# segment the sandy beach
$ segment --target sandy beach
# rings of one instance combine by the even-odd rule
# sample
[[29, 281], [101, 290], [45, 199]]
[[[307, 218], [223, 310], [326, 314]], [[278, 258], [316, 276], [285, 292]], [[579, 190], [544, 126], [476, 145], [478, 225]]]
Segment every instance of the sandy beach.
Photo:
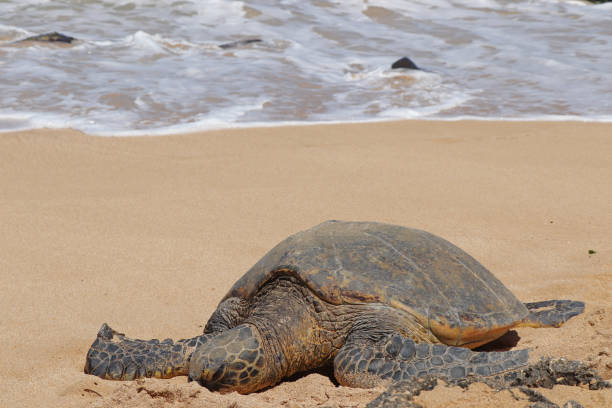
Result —
[[[612, 124], [568, 122], [406, 121], [400, 122], [223, 130], [172, 136], [122, 138], [89, 136], [73, 130], [40, 130], [0, 134], [0, 284], [2, 288], [0, 322], [0, 407], [81, 406], [112, 407], [362, 407], [383, 391], [338, 387], [324, 372], [306, 374], [259, 393], [247, 395], [213, 393], [183, 377], [166, 380], [149, 379], [123, 383], [107, 381], [82, 373], [86, 352], [103, 322], [133, 338], [188, 338], [200, 333], [208, 318], [231, 285], [266, 252], [285, 237], [329, 219], [380, 221], [423, 229], [446, 238], [477, 258], [524, 302], [557, 298], [585, 301], [586, 312], [557, 329], [518, 328], [518, 348], [530, 348], [533, 362], [546, 355], [582, 360], [592, 364], [606, 380], [612, 375]], [[530, 404], [522, 393], [496, 392], [484, 385], [473, 385], [468, 389], [440, 386], [415, 400], [426, 407], [525, 407]], [[540, 392], [560, 406], [572, 398], [586, 407], [612, 407], [612, 390], [590, 391], [584, 387], [557, 386]]]

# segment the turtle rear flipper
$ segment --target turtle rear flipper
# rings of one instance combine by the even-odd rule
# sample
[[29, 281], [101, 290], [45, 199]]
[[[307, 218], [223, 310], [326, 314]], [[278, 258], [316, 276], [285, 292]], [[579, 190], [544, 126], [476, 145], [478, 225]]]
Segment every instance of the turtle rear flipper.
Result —
[[395, 382], [430, 375], [444, 379], [449, 382], [456, 382], [468, 377], [495, 378], [504, 382], [506, 374], [510, 375], [508, 381], [512, 381], [511, 375], [527, 365], [528, 357], [528, 349], [502, 352], [474, 352], [467, 348], [448, 346], [440, 344], [418, 343], [399, 334], [391, 334], [374, 343], [354, 342], [348, 341], [340, 350], [334, 361], [334, 374], [340, 384], [353, 387], [368, 388], [374, 387], [386, 381]]
[[523, 320], [519, 326], [533, 327], [537, 328], [544, 327], [558, 327], [574, 316], [581, 314], [584, 310], [584, 303], [580, 301], [564, 300], [548, 300], [539, 302], [525, 303], [526, 308], [529, 310], [529, 315]]
[[144, 377], [169, 378], [180, 375], [188, 375], [188, 362], [192, 352], [197, 346], [206, 342], [211, 335], [203, 335], [190, 339], [181, 340], [174, 342], [170, 339], [160, 341], [156, 339], [150, 340], [140, 340], [128, 339], [125, 335], [114, 330], [105, 323], [101, 326], [96, 338], [87, 354], [84, 370], [85, 374], [92, 374], [105, 379], [116, 380], [132, 380]]

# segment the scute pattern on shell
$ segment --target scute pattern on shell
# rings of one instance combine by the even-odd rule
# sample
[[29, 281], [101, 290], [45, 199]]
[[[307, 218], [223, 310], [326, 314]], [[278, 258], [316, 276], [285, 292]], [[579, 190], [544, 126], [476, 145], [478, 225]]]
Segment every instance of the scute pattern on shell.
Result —
[[415, 316], [442, 340], [459, 337], [479, 339], [485, 333], [513, 326], [528, 315], [527, 309], [495, 276], [464, 251], [447, 241], [425, 231], [387, 224], [368, 222], [327, 221], [312, 228], [292, 235], [273, 248], [234, 285], [225, 298], [235, 296], [248, 299], [269, 280], [281, 274], [297, 276], [318, 296], [332, 304], [380, 302], [404, 310]]

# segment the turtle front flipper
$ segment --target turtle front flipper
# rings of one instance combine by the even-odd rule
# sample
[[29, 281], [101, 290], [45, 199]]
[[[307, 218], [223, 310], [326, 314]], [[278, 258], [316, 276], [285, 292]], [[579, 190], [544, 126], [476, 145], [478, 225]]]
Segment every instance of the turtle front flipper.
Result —
[[170, 339], [160, 341], [156, 339], [145, 341], [147, 340], [130, 339], [112, 329], [105, 322], [101, 327], [87, 354], [84, 372], [106, 379], [115, 380], [132, 380], [144, 377], [169, 378], [176, 376], [188, 374], [188, 365], [189, 359], [196, 347], [208, 341], [212, 334], [203, 335], [190, 339], [185, 339], [174, 342]]
[[399, 334], [389, 334], [377, 342], [349, 341], [341, 348], [334, 360], [334, 374], [339, 384], [353, 387], [370, 388], [385, 382], [395, 382], [428, 375], [444, 378], [450, 382], [456, 381], [471, 376], [479, 376], [488, 378], [503, 377], [507, 373], [512, 373], [527, 365], [528, 357], [528, 349], [500, 352], [474, 352], [466, 348], [446, 346], [441, 344], [417, 343]]
[[582, 301], [562, 300], [549, 300], [524, 304], [529, 311], [529, 315], [520, 323], [520, 326], [533, 327], [559, 327], [572, 317], [583, 313], [585, 305]]

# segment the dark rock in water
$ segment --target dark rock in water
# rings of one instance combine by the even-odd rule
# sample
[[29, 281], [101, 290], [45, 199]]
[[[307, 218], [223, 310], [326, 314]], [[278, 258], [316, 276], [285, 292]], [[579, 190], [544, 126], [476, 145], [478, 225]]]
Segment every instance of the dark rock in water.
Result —
[[418, 70], [421, 68], [418, 68], [414, 62], [407, 57], [403, 57], [392, 64], [391, 69], [398, 69], [402, 68], [409, 69]]
[[29, 37], [19, 41], [22, 42], [28, 41], [47, 42], [56, 42], [67, 43], [69, 44], [76, 40], [74, 37], [69, 36], [56, 32], [50, 32], [52, 33], [47, 33]]
[[240, 40], [219, 45], [220, 48], [225, 49], [235, 48], [238, 47], [254, 43], [258, 43], [263, 41], [260, 39], [256, 38], [254, 39], [250, 39]]

